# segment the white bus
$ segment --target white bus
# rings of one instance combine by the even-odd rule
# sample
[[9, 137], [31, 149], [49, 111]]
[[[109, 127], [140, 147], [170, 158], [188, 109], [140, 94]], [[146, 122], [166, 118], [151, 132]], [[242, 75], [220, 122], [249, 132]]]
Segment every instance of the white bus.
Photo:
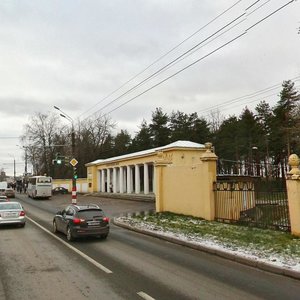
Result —
[[47, 176], [33, 176], [29, 178], [28, 182], [27, 193], [28, 197], [35, 198], [50, 198], [52, 194], [52, 178]]

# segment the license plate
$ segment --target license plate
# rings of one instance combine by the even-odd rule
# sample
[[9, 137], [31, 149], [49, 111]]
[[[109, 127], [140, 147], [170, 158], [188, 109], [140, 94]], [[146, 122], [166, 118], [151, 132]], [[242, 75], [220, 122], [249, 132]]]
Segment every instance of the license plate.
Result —
[[17, 213], [13, 212], [7, 212], [3, 214], [3, 217], [8, 218], [12, 217], [16, 217], [19, 215]]
[[90, 221], [88, 222], [87, 222], [89, 226], [99, 226], [100, 224], [100, 222], [98, 221]]

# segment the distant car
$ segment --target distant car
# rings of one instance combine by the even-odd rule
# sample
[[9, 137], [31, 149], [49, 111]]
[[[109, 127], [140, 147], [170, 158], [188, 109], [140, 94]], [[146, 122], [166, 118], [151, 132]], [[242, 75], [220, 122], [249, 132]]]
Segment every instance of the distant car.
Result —
[[6, 190], [5, 188], [4, 195], [7, 196], [9, 198], [15, 198], [15, 191], [11, 188], [7, 188]]
[[93, 204], [77, 205], [71, 204], [61, 211], [57, 212], [53, 220], [53, 233], [60, 232], [66, 234], [68, 242], [74, 240], [75, 238], [91, 236], [97, 237], [101, 237], [102, 239], [106, 239], [109, 233], [109, 219], [98, 205]]
[[6, 197], [8, 196], [0, 195], [0, 202], [7, 202], [10, 200]]
[[19, 202], [0, 202], [0, 225], [18, 225], [22, 227], [24, 227], [26, 222], [25, 216], [25, 212], [22, 206]]
[[52, 194], [66, 194], [70, 193], [67, 191], [69, 190], [63, 187], [54, 187], [56, 188], [52, 189]]

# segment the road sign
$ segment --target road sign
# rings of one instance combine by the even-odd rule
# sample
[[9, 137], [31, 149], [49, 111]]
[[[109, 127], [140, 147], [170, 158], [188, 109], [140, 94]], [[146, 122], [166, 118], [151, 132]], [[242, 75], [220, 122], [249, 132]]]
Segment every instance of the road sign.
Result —
[[78, 162], [74, 157], [70, 162], [70, 163], [74, 168], [78, 163]]

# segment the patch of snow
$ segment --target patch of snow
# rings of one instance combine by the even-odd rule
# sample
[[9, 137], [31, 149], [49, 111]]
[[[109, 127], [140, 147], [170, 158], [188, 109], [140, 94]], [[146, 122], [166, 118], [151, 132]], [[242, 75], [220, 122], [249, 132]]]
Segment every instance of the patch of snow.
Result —
[[281, 255], [270, 250], [264, 250], [256, 248], [254, 244], [249, 244], [247, 248], [229, 244], [228, 242], [222, 242], [217, 239], [213, 236], [207, 235], [203, 237], [191, 234], [190, 233], [187, 235], [180, 232], [175, 232], [166, 230], [156, 225], [151, 224], [141, 221], [136, 221], [127, 217], [119, 217], [115, 220], [127, 224], [133, 227], [158, 234], [166, 237], [178, 239], [191, 243], [195, 245], [203, 246], [215, 250], [217, 250], [229, 253], [248, 259], [270, 264], [279, 267], [295, 271], [300, 272], [300, 261], [299, 256], [291, 255]]
[[114, 157], [109, 158], [105, 159], [100, 159], [87, 163], [86, 165], [90, 166], [95, 164], [113, 162], [113, 161], [121, 159], [130, 158], [138, 156], [142, 156], [154, 153], [157, 151], [162, 150], [173, 148], [192, 148], [201, 149], [205, 148], [205, 145], [189, 141], [182, 141], [180, 140], [164, 146], [154, 148], [132, 153]]

